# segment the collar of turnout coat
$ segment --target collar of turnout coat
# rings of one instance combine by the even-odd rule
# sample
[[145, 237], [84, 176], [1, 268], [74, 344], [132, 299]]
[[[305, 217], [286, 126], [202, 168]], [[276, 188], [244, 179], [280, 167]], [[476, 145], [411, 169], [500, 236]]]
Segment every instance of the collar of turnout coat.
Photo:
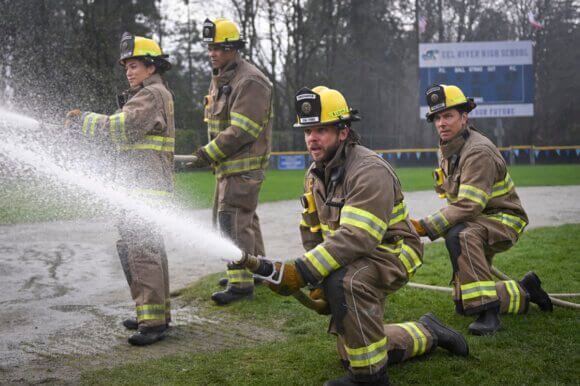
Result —
[[228, 84], [235, 75], [238, 68], [242, 63], [242, 58], [238, 55], [236, 55], [235, 59], [227, 64], [223, 67], [219, 69], [213, 69], [212, 72], [213, 73], [212, 78], [218, 88], [222, 87], [223, 85]]
[[449, 141], [445, 142], [440, 142], [440, 148], [443, 158], [447, 159], [460, 151], [469, 136], [469, 131], [473, 128], [467, 127], [458, 132], [458, 134], [454, 138]]
[[163, 81], [160, 75], [156, 73], [146, 79], [139, 85], [135, 87], [128, 89], [126, 93], [131, 97], [138, 93], [139, 91], [145, 87], [155, 83], [163, 83]]

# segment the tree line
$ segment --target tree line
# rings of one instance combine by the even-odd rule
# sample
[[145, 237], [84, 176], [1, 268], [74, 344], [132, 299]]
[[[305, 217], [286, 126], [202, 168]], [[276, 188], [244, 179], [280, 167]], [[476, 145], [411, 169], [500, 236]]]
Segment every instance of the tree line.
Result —
[[[291, 127], [295, 119], [293, 97], [297, 89], [323, 84], [341, 90], [351, 105], [359, 110], [364, 119], [355, 126], [362, 135], [364, 145], [377, 149], [432, 147], [436, 145], [435, 131], [419, 116], [419, 103], [423, 90], [418, 89], [418, 43], [508, 40], [532, 40], [534, 45], [535, 90], [535, 117], [503, 118], [504, 145], [580, 145], [580, 111], [576, 97], [580, 83], [580, 3], [576, 0], [294, 0], [230, 0], [224, 2], [248, 42], [243, 54], [265, 72], [274, 85], [274, 150], [304, 150], [303, 135]], [[177, 153], [189, 153], [208, 140], [203, 119], [203, 99], [209, 84], [210, 72], [200, 34], [203, 21], [188, 0], [174, 1], [187, 13], [185, 21], [172, 20], [172, 14], [163, 11], [160, 0], [32, 0], [20, 1], [0, 0], [0, 96], [2, 103], [41, 119], [56, 121], [71, 107], [111, 113], [116, 109], [115, 95], [126, 87], [123, 70], [118, 63], [120, 35], [125, 31], [154, 38], [169, 50], [174, 68], [165, 75], [176, 97]], [[477, 119], [473, 123], [495, 141], [496, 119]], [[543, 28], [534, 28], [529, 21], [530, 12], [542, 23]]]

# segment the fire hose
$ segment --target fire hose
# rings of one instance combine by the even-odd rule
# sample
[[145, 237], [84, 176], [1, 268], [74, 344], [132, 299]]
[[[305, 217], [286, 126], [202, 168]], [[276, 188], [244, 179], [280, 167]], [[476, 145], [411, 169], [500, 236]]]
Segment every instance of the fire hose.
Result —
[[[244, 253], [241, 260], [235, 262], [241, 264], [254, 273], [254, 276], [261, 279], [274, 284], [280, 284], [284, 269], [284, 262], [280, 261], [274, 261]], [[292, 294], [300, 303], [320, 314], [328, 313], [328, 303], [323, 299], [313, 299], [300, 290]], [[580, 309], [580, 304], [566, 301], [556, 298], [559, 297], [578, 297], [580, 294], [576, 293], [567, 293], [565, 294], [549, 294], [552, 303], [561, 307], [576, 309]], [[410, 282], [406, 284], [412, 288], [416, 288], [444, 292], [452, 292], [452, 288], [448, 287], [438, 286]], [[501, 272], [496, 267], [492, 266], [490, 271], [501, 280], [511, 280], [508, 276]], [[274, 268], [276, 263], [280, 263], [280, 270], [278, 271]]]

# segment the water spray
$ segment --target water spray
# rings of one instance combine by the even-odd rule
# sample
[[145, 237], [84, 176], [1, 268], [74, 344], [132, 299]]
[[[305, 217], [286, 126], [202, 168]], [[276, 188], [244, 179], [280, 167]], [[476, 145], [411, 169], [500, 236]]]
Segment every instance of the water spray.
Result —
[[[204, 225], [188, 217], [176, 206], [148, 202], [121, 187], [111, 184], [109, 178], [99, 173], [90, 173], [80, 168], [76, 160], [67, 159], [62, 152], [56, 156], [46, 146], [33, 138], [36, 134], [41, 135], [48, 127], [31, 118], [1, 110], [3, 126], [14, 135], [8, 135], [0, 144], [0, 154], [4, 155], [4, 159], [14, 165], [14, 173], [47, 178], [65, 188], [71, 193], [89, 194], [95, 199], [106, 203], [113, 213], [125, 210], [136, 214], [154, 223], [182, 243], [199, 251], [209, 257], [224, 258], [234, 260], [239, 258], [241, 251], [230, 241]], [[62, 148], [69, 148], [61, 143]], [[17, 165], [22, 165], [19, 171]]]

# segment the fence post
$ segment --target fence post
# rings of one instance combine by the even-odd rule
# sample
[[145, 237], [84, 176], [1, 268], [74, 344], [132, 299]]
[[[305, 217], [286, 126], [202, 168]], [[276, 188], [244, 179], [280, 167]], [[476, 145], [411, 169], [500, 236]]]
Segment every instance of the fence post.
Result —
[[510, 166], [513, 165], [515, 165], [515, 154], [513, 149], [510, 145], [509, 150], [509, 162]]
[[535, 146], [531, 145], [530, 150], [530, 165], [535, 165], [535, 152], [534, 147]]

